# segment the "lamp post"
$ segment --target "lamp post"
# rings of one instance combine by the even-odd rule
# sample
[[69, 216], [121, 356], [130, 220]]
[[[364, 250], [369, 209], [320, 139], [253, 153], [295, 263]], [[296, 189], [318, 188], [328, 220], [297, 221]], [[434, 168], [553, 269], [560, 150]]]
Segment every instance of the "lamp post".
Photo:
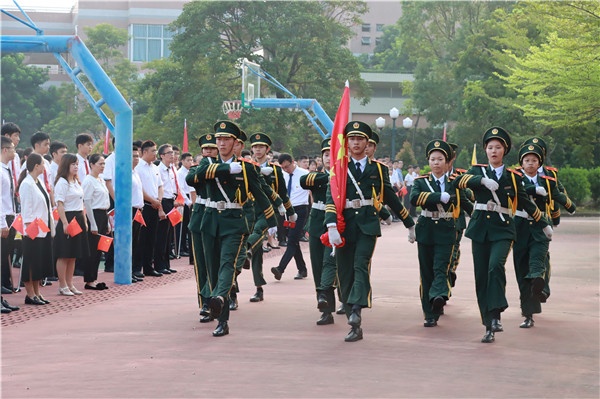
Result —
[[378, 128], [379, 132], [380, 140], [382, 135], [382, 130], [385, 125], [385, 119], [382, 117], [378, 117], [375, 121], [376, 127]]
[[[410, 117], [406, 117], [408, 118], [403, 119], [403, 127], [408, 130], [409, 129], [412, 127], [413, 123], [412, 119]], [[413, 130], [412, 144], [411, 145], [413, 153], [414, 153], [414, 136], [415, 134]], [[408, 131], [407, 132], [408, 134]]]
[[396, 119], [397, 119], [399, 115], [399, 110], [395, 107], [391, 109], [390, 108], [389, 115], [393, 122], [392, 127], [391, 151], [391, 158], [392, 162], [395, 158], [395, 147], [396, 125]]

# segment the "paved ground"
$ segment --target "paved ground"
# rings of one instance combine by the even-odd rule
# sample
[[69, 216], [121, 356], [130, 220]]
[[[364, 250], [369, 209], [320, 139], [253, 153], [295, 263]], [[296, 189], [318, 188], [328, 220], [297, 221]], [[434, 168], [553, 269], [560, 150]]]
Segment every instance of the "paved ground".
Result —
[[[277, 283], [268, 272], [264, 302], [254, 304], [247, 302], [253, 291], [250, 272], [241, 274], [240, 309], [231, 315], [231, 334], [220, 339], [211, 336], [214, 325], [199, 324], [192, 268], [183, 259], [173, 263], [179, 273], [128, 286], [110, 285], [109, 291], [86, 291], [82, 297], [58, 297], [56, 285], [42, 289], [52, 304], [43, 307], [21, 306], [21, 310], [2, 317], [2, 398], [247, 398], [481, 398], [599, 398], [599, 308], [600, 220], [596, 218], [564, 218], [551, 245], [553, 270], [552, 295], [532, 330], [519, 329], [518, 293], [511, 259], [507, 265], [507, 296], [511, 306], [503, 315], [504, 333], [498, 333], [495, 344], [480, 344], [483, 331], [476, 306], [469, 239], [463, 240], [463, 255], [456, 289], [437, 328], [423, 328], [418, 293], [417, 246], [408, 244], [404, 227], [400, 223], [384, 227], [384, 235], [378, 242], [372, 269], [374, 308], [363, 312], [364, 341], [346, 344], [343, 339], [349, 328], [339, 315], [334, 325], [318, 327], [312, 280], [293, 281], [294, 266]], [[282, 252], [273, 250], [265, 262], [265, 271], [275, 266]], [[13, 304], [23, 304], [23, 293], [5, 296]], [[106, 282], [113, 275], [101, 273]]]

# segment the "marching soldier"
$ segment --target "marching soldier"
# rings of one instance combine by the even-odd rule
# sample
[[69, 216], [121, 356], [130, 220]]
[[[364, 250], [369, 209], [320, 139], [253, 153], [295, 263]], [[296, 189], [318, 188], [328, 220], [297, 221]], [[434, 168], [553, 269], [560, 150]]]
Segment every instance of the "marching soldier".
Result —
[[196, 169], [197, 184], [206, 184], [208, 198], [201, 226], [203, 247], [211, 250], [205, 252], [205, 256], [210, 294], [209, 306], [212, 316], [218, 319], [219, 323], [212, 336], [219, 337], [229, 334], [229, 298], [235, 275], [235, 269], [239, 258], [245, 251], [244, 244], [246, 236], [251, 232], [243, 207], [250, 196], [254, 197], [255, 204], [264, 214], [269, 226], [275, 226], [275, 213], [267, 197], [261, 189], [259, 177], [254, 167], [245, 162], [240, 162], [234, 153], [234, 145], [241, 133], [237, 125], [229, 121], [219, 121], [214, 125], [217, 146], [219, 151], [219, 156], [216, 160], [204, 158]]
[[521, 182], [520, 173], [505, 167], [502, 160], [511, 150], [511, 140], [507, 131], [500, 127], [492, 127], [483, 134], [483, 143], [489, 164], [473, 165], [467, 172], [456, 179], [457, 187], [461, 189], [469, 188], [473, 190], [476, 201], [473, 214], [466, 231], [465, 235], [471, 239], [474, 265], [477, 299], [483, 326], [487, 327], [486, 332], [481, 341], [485, 343], [494, 342], [496, 332], [502, 332], [501, 314], [508, 306], [505, 294], [506, 279], [505, 270], [505, 263], [516, 236], [515, 224], [512, 216], [519, 205], [525, 211], [547, 236], [551, 236], [552, 230], [541, 211], [529, 199]]
[[389, 175], [384, 174], [380, 164], [369, 160], [365, 152], [368, 141], [372, 134], [371, 128], [363, 122], [351, 121], [344, 127], [348, 142], [348, 152], [350, 159], [348, 166], [346, 201], [343, 213], [346, 224], [343, 236], [347, 242], [341, 248], [342, 239], [337, 228], [337, 210], [329, 189], [327, 193], [325, 223], [328, 229], [329, 240], [331, 244], [336, 246], [336, 262], [343, 301], [351, 330], [345, 338], [345, 342], [354, 342], [363, 338], [361, 323], [361, 308], [372, 307], [372, 298], [370, 280], [370, 264], [377, 237], [381, 235], [381, 227], [377, 210], [385, 203], [402, 218], [404, 224], [409, 230], [409, 241], [414, 243], [414, 222], [395, 194], [389, 180]]
[[[547, 261], [548, 259], [549, 239], [540, 228], [538, 224], [535, 224], [523, 209], [518, 209], [516, 213], [515, 222], [517, 234], [517, 239], [514, 244], [513, 257], [516, 277], [520, 292], [521, 313], [526, 319], [521, 323], [520, 328], [530, 328], [534, 326], [533, 314], [541, 313], [541, 301], [546, 283], [545, 277], [549, 272]], [[530, 199], [549, 217], [553, 212], [555, 202], [561, 204], [570, 212], [575, 212], [575, 205], [571, 203], [567, 196], [559, 191], [556, 179], [548, 175], [541, 176], [537, 175], [538, 168], [542, 166], [544, 161], [544, 152], [540, 146], [533, 144], [524, 144], [519, 151], [519, 159], [522, 169], [525, 189]]]
[[335, 288], [336, 269], [335, 258], [331, 256], [332, 248], [324, 245], [321, 241], [321, 235], [325, 233], [326, 229], [324, 224], [326, 203], [326, 197], [330, 174], [330, 139], [324, 139], [321, 144], [321, 150], [324, 172], [314, 172], [301, 176], [300, 183], [302, 189], [311, 190], [313, 201], [306, 228], [309, 234], [309, 247], [311, 263], [317, 298], [317, 307], [322, 313], [321, 318], [315, 323], [319, 325], [334, 324], [335, 300], [334, 292]]
[[421, 214], [416, 223], [416, 240], [418, 244], [418, 252], [420, 275], [420, 291], [422, 308], [425, 320], [424, 327], [435, 327], [443, 310], [445, 303], [450, 297], [451, 288], [448, 282], [448, 270], [451, 264], [452, 251], [456, 241], [456, 224], [462, 211], [461, 204], [465, 199], [463, 193], [453, 187], [452, 181], [447, 177], [448, 165], [453, 156], [453, 148], [447, 143], [440, 140], [433, 140], [426, 145], [426, 156], [431, 170], [430, 174], [418, 177], [414, 181], [410, 199], [413, 206], [422, 208]]
[[[209, 308], [208, 304], [210, 296], [210, 289], [208, 283], [204, 249], [202, 244], [201, 225], [207, 199], [206, 184], [199, 184], [196, 174], [196, 166], [190, 168], [186, 180], [187, 184], [193, 187], [196, 192], [196, 199], [193, 206], [188, 227], [191, 233], [192, 247], [192, 251], [198, 299], [198, 303], [200, 308], [200, 322], [205, 323], [214, 320]], [[215, 136], [211, 134], [207, 134], [200, 137], [198, 141], [202, 154], [203, 158], [211, 158], [216, 160], [218, 153]]]

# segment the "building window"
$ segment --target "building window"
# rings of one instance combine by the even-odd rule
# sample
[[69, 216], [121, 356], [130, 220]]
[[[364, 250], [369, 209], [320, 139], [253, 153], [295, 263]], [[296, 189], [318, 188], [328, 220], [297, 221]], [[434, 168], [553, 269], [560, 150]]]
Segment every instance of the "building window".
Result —
[[362, 25], [362, 32], [370, 32], [371, 30], [371, 25], [367, 23], [363, 24]]
[[384, 24], [376, 24], [376, 31], [379, 32], [383, 32]]
[[139, 62], [147, 62], [162, 58], [170, 57], [171, 52], [169, 48], [175, 33], [169, 29], [167, 25], [157, 25], [133, 24], [131, 27], [131, 46], [132, 50], [131, 55], [131, 60]]
[[377, 37], [376, 36], [375, 41], [376, 46], [379, 46], [381, 42], [381, 37]]
[[361, 39], [361, 44], [364, 45], [371, 45], [371, 39], [372, 38], [363, 36]]

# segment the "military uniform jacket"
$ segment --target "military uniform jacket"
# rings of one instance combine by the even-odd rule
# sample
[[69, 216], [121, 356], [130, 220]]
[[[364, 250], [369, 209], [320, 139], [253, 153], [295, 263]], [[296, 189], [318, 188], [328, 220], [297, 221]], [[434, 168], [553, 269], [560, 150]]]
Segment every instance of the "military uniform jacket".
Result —
[[[276, 226], [275, 214], [268, 197], [264, 193], [260, 184], [260, 179], [254, 166], [246, 162], [240, 162], [243, 172], [236, 174], [230, 174], [230, 165], [219, 159], [204, 158], [194, 172], [198, 183], [206, 183], [207, 201], [211, 202], [232, 203], [240, 205], [242, 207], [231, 209], [218, 209], [211, 207], [207, 204], [202, 221], [201, 230], [203, 234], [209, 234], [214, 237], [232, 234], [249, 234], [252, 228], [245, 214], [243, 207], [250, 197], [254, 198], [256, 207], [261, 210], [265, 217], [269, 226]], [[232, 161], [238, 161], [236, 157]]]
[[[273, 188], [267, 181], [266, 177], [260, 172], [260, 167], [258, 163], [251, 161], [243, 160], [254, 167], [258, 177], [260, 181], [261, 188], [265, 194], [269, 199], [274, 209], [277, 209], [283, 202], [281, 198]], [[262, 215], [262, 210], [258, 208], [254, 207], [254, 199], [248, 202], [248, 206], [252, 208], [253, 215], [250, 217], [254, 220], [258, 220]], [[293, 207], [292, 209], [292, 215], [293, 213]]]
[[[428, 217], [420, 214], [416, 224], [416, 241], [422, 244], [428, 245], [441, 244], [452, 244], [456, 239], [456, 222], [461, 212], [460, 203], [464, 199], [464, 193], [460, 193], [463, 197], [457, 197], [456, 190], [449, 178], [445, 174], [443, 178], [445, 183], [444, 191], [450, 195], [450, 200], [445, 205], [441, 201], [442, 192], [437, 184], [433, 174], [429, 174], [415, 179], [411, 192], [410, 199], [412, 205], [416, 207], [419, 206], [425, 211], [434, 212], [435, 217]], [[446, 215], [440, 214], [440, 212], [446, 213]]]
[[[313, 203], [317, 204], [319, 203], [325, 206], [326, 200], [326, 196], [329, 183], [329, 173], [325, 172], [311, 172], [300, 177], [300, 186], [304, 189], [310, 190], [312, 194]], [[312, 208], [309, 217], [306, 227], [306, 229], [311, 236], [319, 237], [327, 230], [324, 223], [325, 215], [325, 211], [323, 210]]]
[[[479, 204], [489, 205], [490, 209], [494, 207], [495, 202], [491, 191], [481, 184], [481, 179], [485, 177], [484, 170], [488, 178], [498, 182], [499, 186], [496, 192], [501, 208], [514, 210], [520, 207], [525, 210], [535, 223], [539, 223], [542, 229], [548, 224], [542, 213], [535, 204], [528, 197], [521, 180], [521, 174], [505, 167], [500, 179], [497, 179], [495, 171], [487, 165], [473, 165], [466, 173], [458, 177], [455, 184], [460, 189], [471, 188], [475, 197], [475, 207]], [[515, 222], [510, 215], [493, 210], [482, 210], [475, 209], [465, 233], [466, 236], [476, 242], [482, 243], [486, 241], [509, 240], [516, 240]]]
[[531, 200], [534, 201], [540, 210], [552, 219], [552, 223], [556, 226], [560, 223], [560, 212], [557, 204], [562, 205], [569, 213], [573, 213], [576, 209], [575, 205], [566, 194], [560, 191], [558, 180], [548, 175], [542, 176], [537, 175], [534, 179], [538, 186], [540, 186], [544, 188], [548, 194], [547, 196], [541, 196], [536, 193], [536, 184], [531, 182], [531, 178], [523, 174], [523, 181], [526, 192]]
[[[456, 230], [463, 231], [466, 227], [466, 215], [472, 215], [473, 209], [473, 202], [475, 199], [472, 190], [468, 189], [460, 190], [463, 195], [464, 200], [461, 198], [460, 205], [461, 211], [457, 220], [456, 221]], [[450, 181], [454, 181], [458, 177], [466, 172], [466, 170], [457, 168], [452, 171], [449, 177]]]
[[[362, 194], [365, 200], [373, 199], [373, 192], [376, 197], [374, 203], [385, 204], [398, 214], [406, 227], [414, 226], [414, 222], [396, 195], [390, 183], [388, 174], [384, 174], [380, 164], [374, 161], [367, 159], [364, 171], [361, 174], [356, 180], [358, 187]], [[381, 227], [378, 214], [379, 212], [374, 205], [367, 205], [356, 209], [352, 208], [345, 209], [343, 212], [346, 224], [346, 230], [342, 235], [351, 241], [355, 241], [359, 231], [366, 235], [381, 236]], [[326, 202], [325, 224], [336, 223], [337, 219], [336, 209], [331, 195], [330, 188], [328, 188]], [[350, 177], [348, 175], [347, 180], [346, 199], [351, 201], [362, 199], [359, 194]]]
[[291, 203], [288, 196], [282, 169], [278, 165], [269, 162], [268, 166], [273, 168], [273, 172], [269, 175], [264, 177], [264, 179], [278, 195], [281, 199], [286, 210], [286, 214], [289, 216], [293, 215], [295, 212]]
[[[566, 190], [558, 178], [558, 170], [553, 167], [543, 167], [542, 170], [543, 177], [546, 176], [554, 178], [557, 188], [559, 192], [565, 195], [567, 200], [565, 204], [561, 203], [569, 213], [573, 213], [575, 205], [572, 201], [568, 196]], [[560, 221], [560, 211], [559, 207], [553, 207], [552, 214], [553, 224], [558, 225]]]
[[[192, 205], [192, 211], [189, 222], [188, 227], [193, 233], [201, 233], [201, 227], [202, 217], [204, 213], [205, 205], [197, 202]], [[196, 176], [196, 166], [190, 168], [186, 177], [186, 183], [195, 189], [198, 198], [207, 199], [206, 188], [206, 184], [200, 184]]]

